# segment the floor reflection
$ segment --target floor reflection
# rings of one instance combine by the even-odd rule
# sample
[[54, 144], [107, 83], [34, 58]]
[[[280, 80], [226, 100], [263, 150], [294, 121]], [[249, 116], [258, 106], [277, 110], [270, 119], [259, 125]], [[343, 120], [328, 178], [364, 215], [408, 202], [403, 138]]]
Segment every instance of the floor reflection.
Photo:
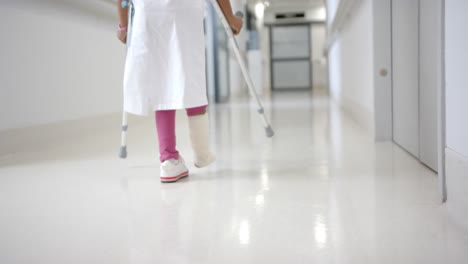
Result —
[[[159, 166], [155, 130], [152, 119], [131, 120], [129, 135], [129, 157], [125, 161], [117, 159], [115, 151], [120, 135], [113, 125], [90, 136], [74, 139], [43, 153], [40, 162], [30, 162], [32, 154], [16, 156], [14, 165], [0, 168], [0, 234], [0, 263], [217, 263], [443, 263], [468, 263], [468, 236], [452, 223], [438, 200], [437, 178], [432, 172], [390, 142], [375, 144], [364, 130], [342, 112], [324, 95], [296, 93], [275, 93], [265, 104], [266, 112], [277, 133], [273, 139], [266, 138], [254, 104], [247, 99], [210, 107], [212, 143], [217, 153], [217, 163], [201, 171], [190, 166], [190, 177], [176, 184], [163, 185], [158, 180]], [[186, 118], [181, 112], [177, 118], [177, 135], [179, 151], [190, 165], [192, 160]]]

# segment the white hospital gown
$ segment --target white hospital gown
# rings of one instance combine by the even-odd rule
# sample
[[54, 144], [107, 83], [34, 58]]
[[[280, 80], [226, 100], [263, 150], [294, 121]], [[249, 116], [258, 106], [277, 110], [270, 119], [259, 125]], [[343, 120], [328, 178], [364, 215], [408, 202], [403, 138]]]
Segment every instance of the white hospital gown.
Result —
[[131, 31], [128, 37], [129, 44], [124, 77], [124, 111], [139, 115], [147, 115], [149, 111], [191, 108], [207, 104], [205, 65], [205, 40], [203, 23], [206, 4], [205, 0], [133, 0], [135, 11]]

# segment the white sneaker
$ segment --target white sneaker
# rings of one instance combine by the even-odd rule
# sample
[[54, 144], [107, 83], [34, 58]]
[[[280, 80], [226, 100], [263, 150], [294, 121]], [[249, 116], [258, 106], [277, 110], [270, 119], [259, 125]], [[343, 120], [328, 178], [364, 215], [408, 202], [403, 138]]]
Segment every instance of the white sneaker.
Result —
[[174, 159], [170, 159], [165, 161], [161, 164], [160, 171], [160, 178], [162, 183], [171, 183], [176, 182], [181, 179], [187, 177], [188, 177], [189, 173], [188, 169], [185, 164], [185, 162], [182, 157], [178, 157], [180, 158], [178, 160]]
[[208, 113], [201, 115], [193, 116], [189, 117], [189, 122], [190, 136], [195, 158], [194, 165], [199, 168], [205, 167], [209, 165], [215, 161], [215, 155], [210, 151], [209, 144], [209, 124]]

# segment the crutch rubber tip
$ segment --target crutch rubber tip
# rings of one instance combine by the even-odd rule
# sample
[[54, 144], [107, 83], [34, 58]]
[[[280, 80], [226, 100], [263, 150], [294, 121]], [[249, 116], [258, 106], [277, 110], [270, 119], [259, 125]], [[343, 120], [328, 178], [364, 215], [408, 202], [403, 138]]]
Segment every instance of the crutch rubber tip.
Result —
[[272, 137], [273, 137], [275, 133], [274, 132], [271, 126], [269, 126], [265, 128], [265, 130], [267, 137], [271, 138]]
[[127, 156], [127, 150], [126, 146], [121, 146], [119, 156], [121, 159], [125, 159]]

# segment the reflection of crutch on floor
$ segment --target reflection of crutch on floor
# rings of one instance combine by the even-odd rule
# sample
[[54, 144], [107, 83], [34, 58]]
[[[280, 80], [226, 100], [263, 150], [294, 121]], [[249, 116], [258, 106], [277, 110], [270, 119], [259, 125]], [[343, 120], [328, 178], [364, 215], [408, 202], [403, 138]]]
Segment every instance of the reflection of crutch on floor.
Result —
[[[224, 27], [227, 35], [230, 42], [236, 58], [239, 64], [240, 68], [248, 87], [250, 95], [253, 97], [257, 105], [257, 110], [260, 115], [262, 121], [264, 126], [267, 137], [274, 137], [274, 132], [270, 124], [265, 115], [264, 107], [261, 102], [260, 98], [255, 89], [253, 83], [249, 74], [245, 63], [240, 52], [239, 47], [231, 28], [224, 15], [217, 1], [218, 0], [210, 0]], [[127, 114], [124, 109], [123, 113], [122, 124], [122, 133], [120, 153], [120, 158], [127, 158], [126, 135], [127, 137], [128, 123]], [[122, 0], [122, 6], [129, 7], [131, 16], [129, 17], [133, 18], [133, 6], [130, 1]], [[132, 19], [130, 19], [129, 33], [131, 31], [131, 27]], [[236, 15], [243, 17], [243, 13], [239, 12]]]

